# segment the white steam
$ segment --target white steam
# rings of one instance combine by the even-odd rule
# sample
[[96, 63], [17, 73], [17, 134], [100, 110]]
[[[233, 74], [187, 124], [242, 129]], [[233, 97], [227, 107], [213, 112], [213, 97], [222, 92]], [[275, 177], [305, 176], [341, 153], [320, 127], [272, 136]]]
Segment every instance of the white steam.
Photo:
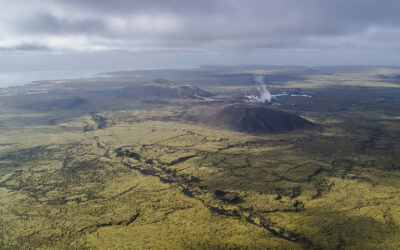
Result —
[[251, 95], [246, 96], [247, 102], [251, 102], [253, 103], [257, 102], [260, 103], [271, 102], [272, 97], [270, 91], [268, 90], [266, 85], [263, 79], [263, 75], [255, 75], [255, 77], [256, 87], [259, 93], [259, 96]]

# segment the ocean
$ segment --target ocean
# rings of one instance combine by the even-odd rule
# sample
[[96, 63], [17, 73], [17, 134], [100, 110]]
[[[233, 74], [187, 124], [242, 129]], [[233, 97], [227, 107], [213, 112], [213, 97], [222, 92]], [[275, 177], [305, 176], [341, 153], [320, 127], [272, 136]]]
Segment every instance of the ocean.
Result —
[[79, 78], [99, 76], [101, 74], [97, 71], [93, 70], [80, 70], [74, 69], [76, 70], [52, 70], [42, 71], [44, 70], [36, 71], [9, 71], [5, 72], [0, 70], [0, 88], [2, 88], [25, 85], [36, 81], [45, 80], [58, 80]]

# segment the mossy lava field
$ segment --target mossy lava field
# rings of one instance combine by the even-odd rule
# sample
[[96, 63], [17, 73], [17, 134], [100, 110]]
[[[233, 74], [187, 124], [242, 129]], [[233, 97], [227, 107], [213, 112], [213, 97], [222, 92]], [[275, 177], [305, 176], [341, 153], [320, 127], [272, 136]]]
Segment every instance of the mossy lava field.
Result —
[[[191, 70], [117, 72], [108, 77], [59, 81], [44, 81], [22, 87], [3, 89], [0, 98], [0, 249], [400, 249], [400, 85], [387, 76], [396, 75], [400, 70], [376, 68], [341, 70], [333, 67], [307, 74], [298, 69], [261, 67], [237, 69], [203, 68]], [[246, 103], [246, 96], [258, 94], [254, 79], [255, 74], [263, 76], [273, 99], [264, 103]]]

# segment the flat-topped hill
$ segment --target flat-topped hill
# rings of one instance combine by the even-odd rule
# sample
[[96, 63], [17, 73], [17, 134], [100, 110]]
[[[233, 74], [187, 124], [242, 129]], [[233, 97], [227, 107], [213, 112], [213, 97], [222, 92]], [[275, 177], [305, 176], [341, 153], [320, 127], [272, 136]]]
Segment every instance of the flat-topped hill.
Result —
[[144, 84], [139, 86], [130, 86], [122, 89], [118, 91], [119, 94], [126, 97], [133, 97], [137, 98], [144, 97], [150, 97], [168, 99], [173, 99], [200, 98], [207, 97], [211, 96], [211, 93], [191, 85], [177, 85], [167, 84], [153, 83]]

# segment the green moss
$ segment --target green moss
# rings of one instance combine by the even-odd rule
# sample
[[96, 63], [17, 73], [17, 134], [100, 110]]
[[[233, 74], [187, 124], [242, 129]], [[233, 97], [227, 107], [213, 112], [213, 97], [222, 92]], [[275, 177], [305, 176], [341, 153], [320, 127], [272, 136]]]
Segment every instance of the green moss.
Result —
[[[106, 126], [99, 126], [89, 113], [72, 115], [63, 120], [63, 113], [53, 114], [58, 122], [52, 125], [40, 123], [41, 114], [26, 114], [10, 115], [4, 110], [0, 116], [4, 126], [0, 128], [0, 248], [85, 249], [121, 249], [309, 249], [394, 249], [399, 248], [400, 220], [399, 128], [400, 120], [383, 104], [368, 111], [363, 108], [347, 108], [349, 93], [344, 103], [328, 98], [326, 106], [321, 105], [322, 99], [298, 101], [296, 108], [318, 123], [318, 127], [311, 131], [296, 131], [291, 133], [256, 136], [180, 122], [176, 117], [184, 108], [170, 105], [165, 107], [155, 106], [95, 113]], [[337, 94], [339, 90], [334, 89], [320, 95]], [[387, 91], [380, 90], [382, 95], [390, 96]], [[356, 94], [358, 89], [351, 89], [351, 93]], [[385, 117], [377, 113], [380, 108]], [[290, 104], [282, 102], [284, 108]]]

